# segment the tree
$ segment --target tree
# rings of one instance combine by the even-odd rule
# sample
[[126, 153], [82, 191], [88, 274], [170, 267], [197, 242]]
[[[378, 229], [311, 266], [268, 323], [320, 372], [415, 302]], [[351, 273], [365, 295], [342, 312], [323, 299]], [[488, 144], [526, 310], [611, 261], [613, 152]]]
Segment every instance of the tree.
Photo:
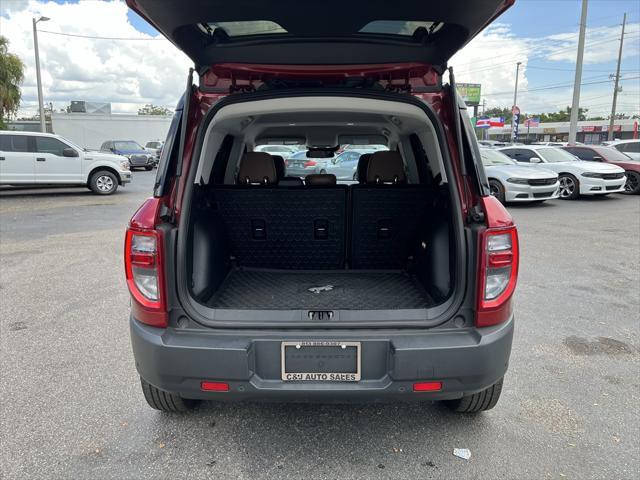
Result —
[[170, 110], [164, 107], [158, 106], [152, 104], [148, 104], [138, 110], [138, 115], [168, 115], [172, 112]]
[[8, 52], [8, 40], [4, 37], [0, 35], [0, 129], [6, 129], [5, 119], [16, 113], [19, 107], [21, 95], [20, 85], [24, 77], [24, 64], [17, 55]]

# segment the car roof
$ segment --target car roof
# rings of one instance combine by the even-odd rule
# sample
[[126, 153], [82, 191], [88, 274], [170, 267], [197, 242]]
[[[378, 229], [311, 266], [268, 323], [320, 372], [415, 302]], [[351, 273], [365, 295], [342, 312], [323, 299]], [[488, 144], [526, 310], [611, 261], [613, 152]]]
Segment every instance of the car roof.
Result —
[[59, 135], [53, 133], [45, 132], [22, 131], [21, 129], [20, 131], [14, 130], [2, 130], [4, 131], [0, 131], [0, 134], [9, 135], [21, 135], [40, 136], [55, 137], [59, 137]]

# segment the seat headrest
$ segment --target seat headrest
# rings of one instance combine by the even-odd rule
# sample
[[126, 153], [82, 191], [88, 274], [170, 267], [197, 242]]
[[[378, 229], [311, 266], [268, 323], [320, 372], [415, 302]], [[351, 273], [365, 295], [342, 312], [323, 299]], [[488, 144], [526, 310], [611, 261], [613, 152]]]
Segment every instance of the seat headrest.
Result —
[[393, 183], [391, 184], [406, 183], [406, 178], [402, 157], [398, 151], [380, 151], [372, 154], [367, 168], [366, 181], [367, 184], [372, 184]]
[[262, 152], [246, 152], [241, 159], [238, 177], [238, 182], [242, 184], [273, 184], [277, 182], [277, 174], [274, 160], [268, 153]]
[[276, 170], [277, 178], [279, 180], [283, 179], [285, 176], [286, 166], [285, 161], [283, 157], [278, 155], [271, 155], [274, 161], [275, 166]]
[[337, 181], [336, 176], [332, 174], [310, 174], [305, 177], [305, 185], [320, 185], [327, 186], [336, 185]]
[[370, 159], [372, 155], [370, 152], [366, 154], [362, 154], [359, 158], [357, 168], [357, 179], [359, 183], [366, 183], [366, 174]]
[[278, 181], [278, 186], [303, 186], [304, 184], [303, 180], [301, 178], [297, 177], [284, 177]]

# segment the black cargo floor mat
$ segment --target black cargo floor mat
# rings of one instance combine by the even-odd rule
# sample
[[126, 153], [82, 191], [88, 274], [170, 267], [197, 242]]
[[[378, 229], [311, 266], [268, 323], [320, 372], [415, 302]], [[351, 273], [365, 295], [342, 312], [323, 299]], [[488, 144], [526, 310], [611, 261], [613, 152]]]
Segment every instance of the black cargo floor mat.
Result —
[[426, 308], [434, 303], [417, 279], [401, 271], [313, 271], [297, 272], [277, 270], [249, 269], [238, 268], [231, 271], [217, 292], [207, 303], [211, 308], [241, 309], [288, 310], [292, 309], [351, 310], [404, 309]]

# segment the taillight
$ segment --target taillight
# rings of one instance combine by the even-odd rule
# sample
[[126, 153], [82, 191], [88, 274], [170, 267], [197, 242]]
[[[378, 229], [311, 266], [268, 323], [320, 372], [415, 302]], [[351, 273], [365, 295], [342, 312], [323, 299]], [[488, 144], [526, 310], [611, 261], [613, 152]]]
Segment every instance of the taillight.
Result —
[[308, 167], [316, 166], [317, 164], [318, 163], [314, 160], [307, 160], [306, 162], [305, 160], [304, 166], [305, 168]]
[[[125, 244], [125, 272], [128, 287], [132, 297], [132, 314], [138, 321], [157, 327], [166, 327], [168, 324], [162, 264], [162, 237], [161, 232], [149, 227], [153, 226], [153, 220], [147, 225], [145, 220], [153, 219], [157, 203], [154, 199], [147, 201], [136, 214], [130, 223], [126, 233]], [[144, 224], [139, 224], [142, 219]]]
[[490, 228], [481, 233], [480, 244], [480, 269], [478, 282], [477, 303], [477, 311], [476, 326], [484, 327], [501, 323], [507, 320], [511, 314], [511, 301], [516, 285], [518, 269], [518, 259], [519, 255], [517, 231], [515, 225], [504, 228]]

